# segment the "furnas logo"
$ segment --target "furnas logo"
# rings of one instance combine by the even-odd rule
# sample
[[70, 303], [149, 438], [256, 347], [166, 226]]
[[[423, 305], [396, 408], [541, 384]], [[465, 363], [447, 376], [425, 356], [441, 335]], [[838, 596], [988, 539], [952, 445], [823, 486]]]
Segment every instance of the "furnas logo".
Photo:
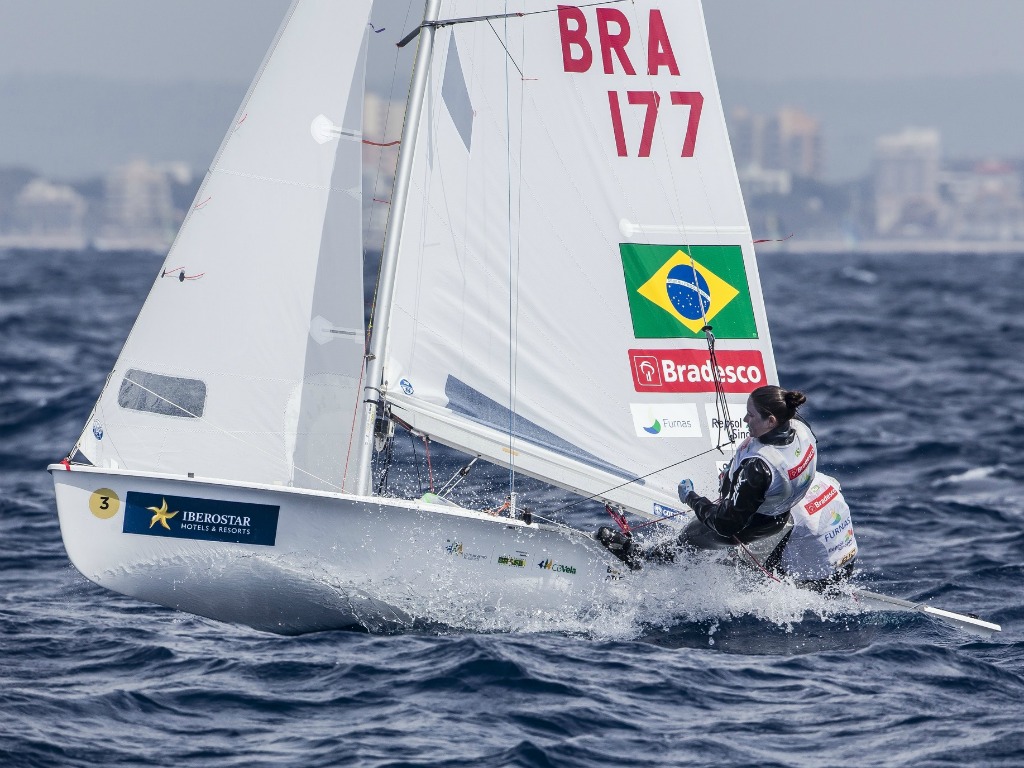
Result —
[[250, 544], [268, 546], [275, 546], [279, 510], [278, 506], [129, 492], [127, 496], [123, 528], [124, 533], [161, 537]]
[[576, 567], [556, 563], [550, 559], [546, 559], [537, 564], [539, 568], [572, 575], [577, 573]]
[[704, 338], [703, 327], [713, 321], [716, 338], [758, 338], [741, 248], [737, 246], [669, 246], [626, 243], [619, 246], [635, 338]]
[[845, 534], [844, 541], [848, 541], [853, 535], [853, 529], [850, 521], [846, 520], [839, 526], [827, 532], [823, 538], [824, 543], [827, 545], [835, 540], [840, 536]]
[[[655, 393], [690, 393], [715, 391], [714, 373], [706, 350], [675, 349], [671, 350], [628, 350], [635, 391]], [[756, 350], [717, 350], [718, 372], [725, 392], [746, 394], [768, 382], [761, 352]]]
[[849, 546], [854, 545], [855, 547], [855, 540], [852, 527], [846, 530], [846, 533], [842, 540], [827, 549], [827, 554], [831, 555]]
[[629, 404], [635, 432], [638, 437], [680, 438], [701, 437], [701, 431], [696, 404], [688, 403], [666, 403], [664, 404]]

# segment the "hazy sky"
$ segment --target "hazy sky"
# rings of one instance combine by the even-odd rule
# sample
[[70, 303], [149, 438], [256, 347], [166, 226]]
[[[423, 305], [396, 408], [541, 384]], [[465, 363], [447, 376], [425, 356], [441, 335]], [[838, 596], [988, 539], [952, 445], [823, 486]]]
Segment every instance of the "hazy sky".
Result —
[[[944, 150], [954, 157], [1018, 157], [1024, 155], [1024, 106], [1018, 86], [1024, 76], [1024, 0], [703, 0], [713, 54], [726, 102], [766, 112], [791, 103], [823, 120], [826, 176], [838, 179], [854, 178], [866, 171], [875, 137], [915, 124], [941, 129]], [[289, 5], [289, 0], [0, 0], [0, 164], [30, 167], [65, 179], [99, 173], [132, 157], [184, 160], [197, 169], [207, 163]], [[377, 0], [371, 21], [386, 31], [371, 37], [368, 88], [403, 100], [415, 45], [404, 49], [396, 70], [393, 44], [419, 22], [424, 0]], [[493, 0], [495, 9], [516, 8], [516, 0]], [[908, 86], [905, 78], [932, 77]], [[182, 82], [203, 85], [192, 90]]]
[[[705, 0], [705, 10], [719, 77], [783, 79], [808, 76], [850, 78], [931, 75], [960, 75], [1004, 72], [1024, 74], [1024, 0]], [[185, 80], [249, 81], [288, 4], [287, 0], [0, 0], [0, 78], [16, 73], [71, 73], [115, 78]], [[373, 21], [395, 35], [414, 25], [408, 18], [410, 0], [385, 0], [374, 11]], [[411, 18], [421, 16], [422, 0], [412, 0]]]

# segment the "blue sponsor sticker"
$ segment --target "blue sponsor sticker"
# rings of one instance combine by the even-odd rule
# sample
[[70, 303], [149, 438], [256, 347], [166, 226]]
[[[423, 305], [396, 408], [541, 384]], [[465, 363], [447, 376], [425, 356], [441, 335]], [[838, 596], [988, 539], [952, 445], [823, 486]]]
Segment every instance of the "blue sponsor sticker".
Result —
[[663, 517], [668, 518], [680, 516], [685, 514], [685, 511], [680, 511], [663, 505], [653, 501], [652, 506], [652, 512], [655, 517]]
[[134, 492], [128, 492], [123, 527], [124, 533], [165, 537], [271, 546], [275, 546], [279, 506]]

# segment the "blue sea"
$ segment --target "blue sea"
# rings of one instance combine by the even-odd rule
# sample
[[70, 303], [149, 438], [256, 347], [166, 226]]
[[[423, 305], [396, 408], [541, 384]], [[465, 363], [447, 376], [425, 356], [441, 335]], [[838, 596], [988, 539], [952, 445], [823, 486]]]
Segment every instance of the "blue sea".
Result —
[[[1024, 424], [1024, 257], [944, 255], [760, 256], [760, 266], [782, 384], [808, 393], [807, 415], [817, 431], [825, 471], [839, 478], [852, 508], [861, 553], [857, 581], [865, 588], [980, 616], [1002, 624], [1005, 631], [985, 640], [916, 614], [835, 612], [770, 587], [752, 590], [722, 581], [672, 591], [671, 578], [646, 582], [633, 610], [565, 624], [553, 619], [521, 632], [476, 632], [439, 625], [378, 634], [353, 630], [285, 638], [182, 614], [106, 592], [87, 581], [67, 562], [45, 466], [64, 457], [83, 425], [161, 262], [150, 255], [14, 253], [0, 256], [0, 765], [7, 766], [899, 766], [1024, 766], [1024, 465], [1018, 452]], [[597, 515], [577, 510], [575, 523], [597, 526], [607, 522]]]

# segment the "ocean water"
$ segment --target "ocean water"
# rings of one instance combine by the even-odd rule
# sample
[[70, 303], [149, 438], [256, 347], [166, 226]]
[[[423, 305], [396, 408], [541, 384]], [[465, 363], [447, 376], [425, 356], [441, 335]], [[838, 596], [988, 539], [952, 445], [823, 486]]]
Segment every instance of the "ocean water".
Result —
[[[433, 626], [383, 634], [344, 630], [288, 639], [169, 611], [103, 591], [76, 573], [63, 551], [46, 464], [63, 457], [81, 428], [160, 263], [150, 256], [9, 253], [0, 258], [0, 766], [715, 766], [1022, 765], [1024, 696], [1024, 466], [1017, 447], [1024, 424], [1024, 317], [1020, 281], [1024, 256], [760, 256], [760, 265], [782, 384], [808, 392], [807, 413], [819, 437], [824, 470], [840, 478], [853, 511], [861, 553], [857, 581], [867, 588], [988, 618], [1004, 625], [1003, 633], [983, 640], [915, 614], [845, 612], [784, 586], [739, 584], [733, 577], [664, 570], [645, 575], [628, 605], [584, 621], [548, 619], [517, 633]], [[576, 510], [574, 523], [596, 526], [606, 522], [590, 510]]]

